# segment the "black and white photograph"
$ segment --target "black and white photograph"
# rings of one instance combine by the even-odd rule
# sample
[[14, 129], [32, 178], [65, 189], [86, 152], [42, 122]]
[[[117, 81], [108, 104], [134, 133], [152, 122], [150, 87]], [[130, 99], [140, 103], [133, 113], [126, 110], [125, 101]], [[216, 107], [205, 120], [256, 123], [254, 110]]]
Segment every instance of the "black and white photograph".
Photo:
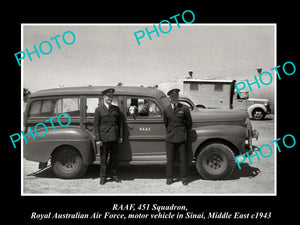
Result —
[[297, 95], [296, 14], [293, 9], [297, 7], [288, 2], [267, 4], [253, 2], [234, 4], [230, 2], [207, 4], [200, 3], [198, 7], [181, 6], [174, 3], [165, 7], [149, 2], [123, 6], [115, 1], [113, 7], [98, 3], [85, 2], [51, 3], [36, 5], [30, 2], [10, 7], [3, 20], [4, 51], [3, 96], [7, 102], [1, 106], [6, 113], [7, 147], [2, 158], [2, 178], [3, 194], [9, 201], [5, 202], [3, 218], [17, 224], [210, 224], [276, 224], [280, 221], [293, 222], [297, 216], [297, 207], [292, 204], [296, 197], [298, 162], [296, 147]]
[[[267, 74], [259, 78], [262, 71], [271, 71], [276, 65], [276, 24], [193, 24], [165, 22], [159, 25], [149, 24], [45, 24], [22, 24], [23, 50], [19, 60], [22, 65], [22, 73], [24, 94], [23, 99], [24, 126], [27, 143], [23, 143], [23, 156], [22, 191], [24, 195], [117, 195], [121, 194], [138, 195], [150, 194], [169, 195], [276, 195], [276, 152], [266, 146], [259, 152], [259, 147], [264, 144], [274, 147], [270, 142], [275, 139], [276, 114], [275, 81]], [[167, 110], [169, 105], [173, 106], [172, 89], [180, 107], [176, 110]], [[107, 120], [105, 115], [111, 114], [116, 118]], [[109, 104], [117, 108], [108, 112]], [[108, 89], [109, 99], [105, 96]]]

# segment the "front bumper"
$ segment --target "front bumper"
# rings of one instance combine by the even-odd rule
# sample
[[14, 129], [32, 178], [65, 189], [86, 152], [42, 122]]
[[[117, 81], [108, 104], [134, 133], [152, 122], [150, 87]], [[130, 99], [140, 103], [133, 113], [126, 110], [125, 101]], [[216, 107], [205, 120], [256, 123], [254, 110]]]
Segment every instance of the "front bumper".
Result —
[[245, 122], [246, 128], [246, 139], [248, 143], [246, 144], [245, 142], [245, 146], [246, 148], [244, 153], [248, 152], [248, 153], [250, 156], [253, 152], [253, 147], [252, 140], [254, 137], [257, 141], [258, 140], [259, 134], [260, 133], [256, 130], [252, 128], [252, 126], [251, 122], [248, 117]]
[[251, 134], [252, 138], [256, 138], [254, 139], [258, 140], [259, 134], [260, 133], [256, 130], [252, 130]]
[[267, 110], [266, 112], [267, 116], [269, 114], [271, 114], [271, 109], [269, 104], [264, 106], [266, 107]]
[[256, 130], [250, 130], [252, 131], [248, 133], [251, 133], [248, 138], [248, 144], [246, 144], [247, 148], [247, 150], [244, 154], [247, 158], [247, 156], [246, 152], [247, 152], [249, 156], [253, 154], [254, 150], [254, 147], [252, 143], [252, 139], [255, 138], [257, 140], [258, 140], [259, 134], [260, 133]]

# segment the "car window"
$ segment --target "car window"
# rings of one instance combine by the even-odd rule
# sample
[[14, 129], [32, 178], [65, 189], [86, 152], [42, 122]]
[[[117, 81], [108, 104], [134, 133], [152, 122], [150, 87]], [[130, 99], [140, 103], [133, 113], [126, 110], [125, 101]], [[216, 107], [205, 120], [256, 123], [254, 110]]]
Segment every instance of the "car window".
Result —
[[95, 112], [95, 110], [99, 105], [99, 103], [103, 100], [98, 97], [89, 97], [91, 98], [86, 98], [86, 116], [89, 117], [93, 117]]
[[214, 85], [214, 92], [223, 92], [223, 84], [218, 84], [218, 83]]
[[129, 98], [127, 99], [126, 112], [126, 116], [128, 117], [132, 116], [137, 117], [161, 117], [162, 115], [161, 110], [153, 100], [145, 98]]
[[68, 113], [72, 118], [72, 116], [76, 117], [77, 115], [79, 118], [80, 114], [80, 103], [79, 98], [62, 98], [57, 101], [57, 110], [58, 114], [63, 113]]
[[[89, 117], [94, 117], [94, 114], [97, 107], [103, 104], [103, 96], [99, 96], [101, 97], [87, 97], [86, 100], [86, 116]], [[118, 97], [119, 96], [114, 96], [113, 98], [112, 105], [119, 106]]]
[[54, 99], [50, 100], [41, 100], [35, 101], [31, 103], [29, 112], [28, 116], [31, 117], [51, 117], [56, 115], [56, 111], [55, 110], [57, 99]]
[[191, 83], [190, 86], [190, 91], [198, 91], [198, 83]]
[[77, 97], [72, 98], [60, 98], [56, 99], [38, 100], [31, 103], [28, 115], [28, 117], [50, 117], [57, 116], [62, 113], [67, 113], [72, 117], [79, 117], [80, 115], [80, 104], [79, 97]]
[[237, 94], [236, 90], [235, 93], [236, 97], [237, 95], [237, 99], [248, 99], [249, 97], [249, 92], [240, 92], [240, 94]]

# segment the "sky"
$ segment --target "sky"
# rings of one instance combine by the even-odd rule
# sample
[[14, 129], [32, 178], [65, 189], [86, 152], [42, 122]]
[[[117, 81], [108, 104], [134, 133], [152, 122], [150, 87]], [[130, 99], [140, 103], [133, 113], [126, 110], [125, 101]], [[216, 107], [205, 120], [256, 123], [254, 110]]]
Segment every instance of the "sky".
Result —
[[[128, 24], [124, 25], [118, 24], [68, 24], [59, 25], [31, 24], [23, 24], [22, 52], [26, 49], [30, 52], [34, 51], [34, 45], [38, 48], [41, 42], [48, 41], [52, 44], [52, 51], [47, 55], [40, 54], [40, 58], [35, 54], [31, 55], [33, 61], [29, 61], [28, 54], [22, 61], [22, 67], [23, 87], [27, 88], [32, 92], [43, 89], [54, 88], [61, 86], [68, 87], [72, 86], [103, 85], [116, 85], [120, 82], [127, 86], [153, 86], [161, 82], [188, 76], [188, 70], [193, 70], [194, 78], [207, 79], [215, 78], [222, 79], [250, 80], [257, 73], [256, 69], [261, 66], [264, 71], [268, 71], [275, 66], [274, 59], [275, 49], [275, 27], [271, 24], [255, 24], [249, 25], [241, 24], [235, 25], [229, 24], [225, 25], [217, 24], [181, 24], [179, 29], [175, 23], [169, 33], [164, 34], [159, 31], [159, 38], [155, 33], [151, 33], [152, 41], [148, 38], [147, 34], [140, 40], [141, 44], [139, 46], [133, 34], [141, 29], [146, 33], [145, 26], [149, 31], [153, 30], [153, 24]], [[72, 31], [76, 38], [74, 44], [66, 45], [62, 39], [62, 35], [67, 31]], [[62, 49], [58, 49], [56, 42], [49, 39], [57, 35], [61, 35], [57, 39]], [[69, 33], [65, 37], [68, 42], [72, 41], [72, 37]], [[45, 52], [49, 50], [47, 44], [42, 44]], [[163, 30], [169, 30], [168, 25], [162, 27]]]

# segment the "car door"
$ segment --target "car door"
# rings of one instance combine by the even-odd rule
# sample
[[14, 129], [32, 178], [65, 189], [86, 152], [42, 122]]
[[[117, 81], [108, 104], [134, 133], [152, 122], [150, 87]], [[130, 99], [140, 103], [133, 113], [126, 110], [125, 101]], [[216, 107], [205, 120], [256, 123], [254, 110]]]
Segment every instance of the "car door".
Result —
[[155, 98], [148, 97], [126, 96], [124, 98], [124, 107], [123, 107], [125, 119], [124, 142], [122, 146], [123, 150], [120, 152], [123, 157], [127, 158], [129, 153], [131, 156], [131, 160], [150, 161], [163, 161], [166, 159], [165, 152], [165, 127], [163, 123], [162, 112], [162, 108]]

